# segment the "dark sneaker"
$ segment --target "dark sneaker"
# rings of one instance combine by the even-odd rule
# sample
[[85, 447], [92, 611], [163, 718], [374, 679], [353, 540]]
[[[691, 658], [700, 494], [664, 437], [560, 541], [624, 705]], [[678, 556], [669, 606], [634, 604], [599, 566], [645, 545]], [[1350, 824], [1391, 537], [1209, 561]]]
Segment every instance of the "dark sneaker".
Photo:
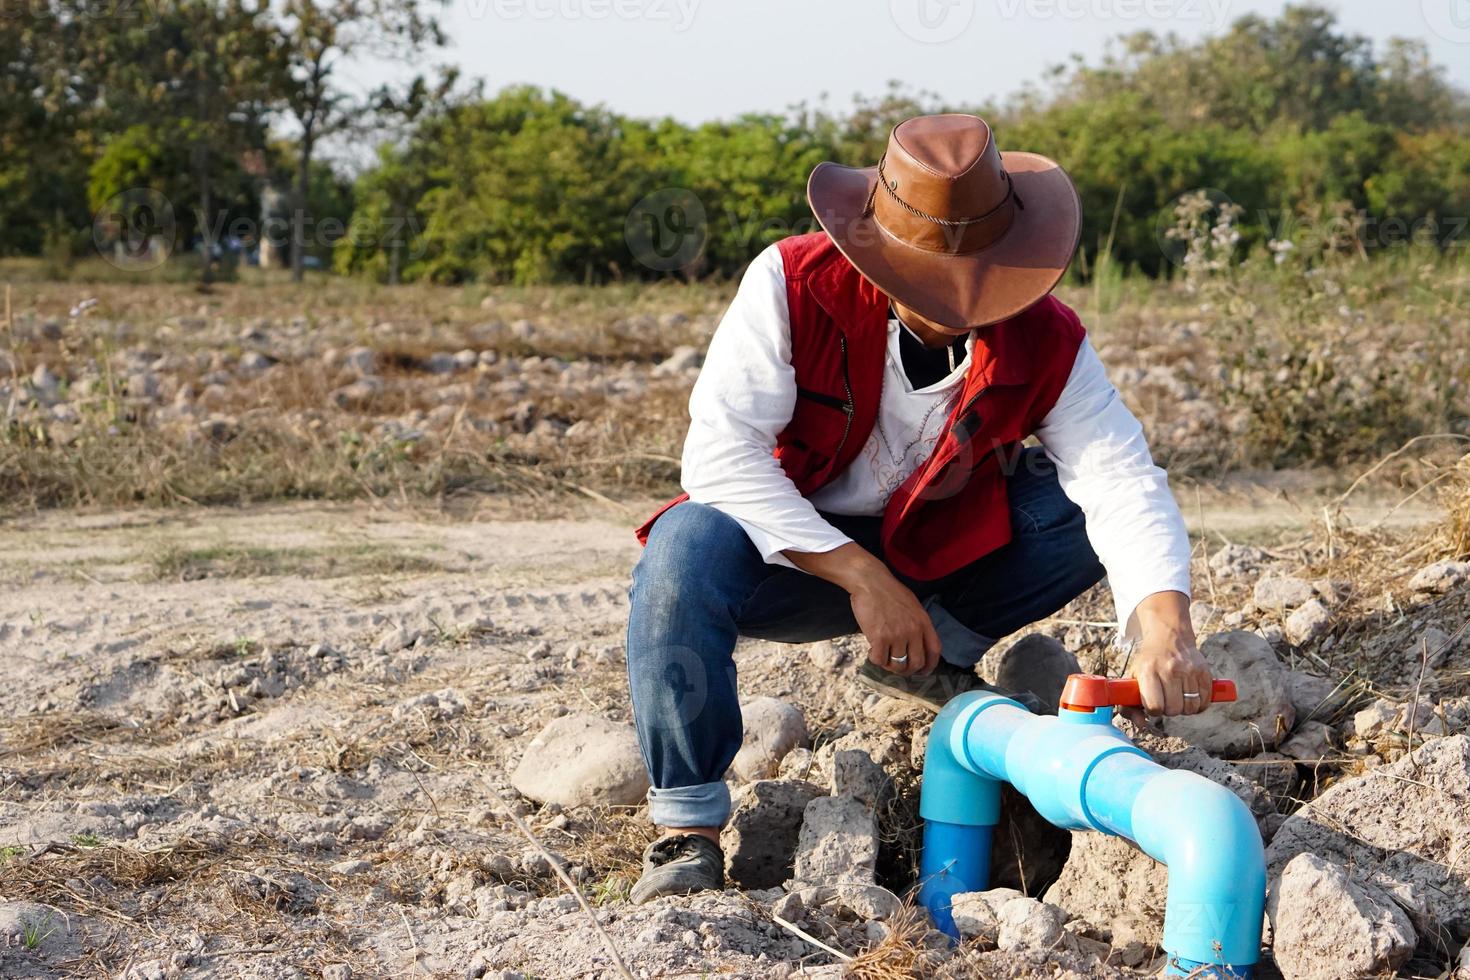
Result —
[[973, 670], [960, 667], [942, 660], [933, 672], [927, 676], [917, 675], [906, 676], [884, 670], [869, 661], [862, 664], [858, 672], [858, 682], [882, 695], [908, 701], [937, 713], [949, 700], [962, 693], [974, 690], [991, 692], [1015, 699], [1033, 713], [1039, 713], [1043, 706], [1041, 700], [1029, 693], [1007, 691], [985, 684]]
[[694, 833], [662, 838], [649, 845], [645, 852], [642, 875], [630, 892], [630, 900], [638, 905], [662, 896], [687, 894], [705, 890], [722, 890], [725, 885], [723, 852], [718, 845], [706, 837]]

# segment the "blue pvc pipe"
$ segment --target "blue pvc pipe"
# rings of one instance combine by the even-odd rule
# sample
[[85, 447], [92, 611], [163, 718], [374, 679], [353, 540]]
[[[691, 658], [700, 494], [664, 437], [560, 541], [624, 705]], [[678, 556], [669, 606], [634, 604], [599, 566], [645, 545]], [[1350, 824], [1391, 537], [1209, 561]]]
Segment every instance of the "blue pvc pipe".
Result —
[[919, 901], [929, 910], [937, 929], [954, 938], [958, 938], [958, 931], [953, 922], [951, 911], [952, 896], [985, 889], [989, 879], [993, 826], [969, 826], [930, 820], [925, 822], [920, 867]]
[[1162, 768], [1110, 724], [1110, 708], [1089, 712], [1063, 711], [1060, 717], [1033, 717], [1013, 700], [975, 692], [955, 698], [940, 713], [930, 733], [920, 811], [926, 822], [919, 897], [942, 931], [955, 935], [950, 906], [953, 894], [987, 887], [990, 832], [999, 817], [999, 782], [1012, 782], [1052, 824], [1075, 830], [1092, 830], [1126, 837], [1169, 869], [1163, 946], [1170, 959], [1169, 973], [1219, 977], [1248, 979], [1259, 956], [1265, 889], [1264, 853], [1257, 825], [1247, 806], [1225, 788], [1197, 774]]

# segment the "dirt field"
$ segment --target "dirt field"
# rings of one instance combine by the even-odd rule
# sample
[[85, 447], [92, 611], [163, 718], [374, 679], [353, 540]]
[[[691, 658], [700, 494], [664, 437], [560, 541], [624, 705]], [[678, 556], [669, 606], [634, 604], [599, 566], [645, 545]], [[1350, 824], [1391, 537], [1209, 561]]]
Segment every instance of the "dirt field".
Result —
[[[545, 978], [608, 974], [610, 961], [565, 890], [504, 814], [510, 806], [569, 864], [637, 975], [771, 975], [831, 958], [775, 926], [755, 892], [639, 910], [622, 900], [649, 832], [636, 811], [530, 808], [508, 787], [507, 774], [544, 723], [571, 710], [628, 721], [622, 642], [627, 572], [637, 552], [625, 515], [594, 502], [562, 519], [518, 521], [503, 502], [468, 519], [419, 510], [341, 504], [38, 515], [0, 530], [5, 563], [0, 601], [0, 651], [9, 667], [0, 697], [0, 899], [45, 904], [52, 916], [0, 949], [0, 976], [343, 977], [456, 976], [508, 970]], [[748, 642], [740, 656], [743, 693], [776, 696], [801, 706], [817, 745], [853, 730], [906, 734], [923, 719], [876, 704], [842, 676], [817, 666], [803, 648]], [[1181, 494], [1193, 525], [1232, 540], [1286, 542], [1304, 534], [1310, 506], [1280, 504], [1280, 489]], [[1089, 667], [1105, 658], [1104, 596], [1095, 594], [1040, 628], [1064, 638]], [[1393, 516], [1401, 525], [1434, 518], [1430, 507], [1408, 506]], [[504, 896], [498, 908], [467, 897], [486, 884]]]

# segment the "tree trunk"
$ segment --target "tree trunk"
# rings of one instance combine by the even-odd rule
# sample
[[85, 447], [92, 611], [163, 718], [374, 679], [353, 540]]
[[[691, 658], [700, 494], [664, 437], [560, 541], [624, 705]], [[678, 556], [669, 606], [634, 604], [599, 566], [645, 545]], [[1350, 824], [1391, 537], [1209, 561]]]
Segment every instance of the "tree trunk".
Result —
[[304, 277], [306, 244], [305, 223], [305, 213], [309, 189], [311, 156], [313, 148], [313, 139], [308, 129], [302, 136], [300, 159], [292, 210], [292, 241], [291, 264], [293, 282], [302, 282]]

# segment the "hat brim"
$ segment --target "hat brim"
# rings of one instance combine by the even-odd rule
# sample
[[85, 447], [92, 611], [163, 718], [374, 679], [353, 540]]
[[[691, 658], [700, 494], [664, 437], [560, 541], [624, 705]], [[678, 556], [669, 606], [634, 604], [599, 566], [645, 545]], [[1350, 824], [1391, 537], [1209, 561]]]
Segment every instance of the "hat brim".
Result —
[[1022, 206], [1016, 209], [1011, 225], [997, 241], [969, 255], [921, 250], [891, 235], [865, 208], [878, 179], [877, 168], [852, 168], [830, 163], [819, 164], [808, 179], [808, 201], [820, 225], [859, 272], [883, 292], [925, 318], [954, 328], [983, 326], [1015, 316], [1048, 294], [1062, 278], [1078, 246], [1082, 213], [1076, 187], [1061, 166], [1042, 155], [1010, 151], [1000, 155]]

